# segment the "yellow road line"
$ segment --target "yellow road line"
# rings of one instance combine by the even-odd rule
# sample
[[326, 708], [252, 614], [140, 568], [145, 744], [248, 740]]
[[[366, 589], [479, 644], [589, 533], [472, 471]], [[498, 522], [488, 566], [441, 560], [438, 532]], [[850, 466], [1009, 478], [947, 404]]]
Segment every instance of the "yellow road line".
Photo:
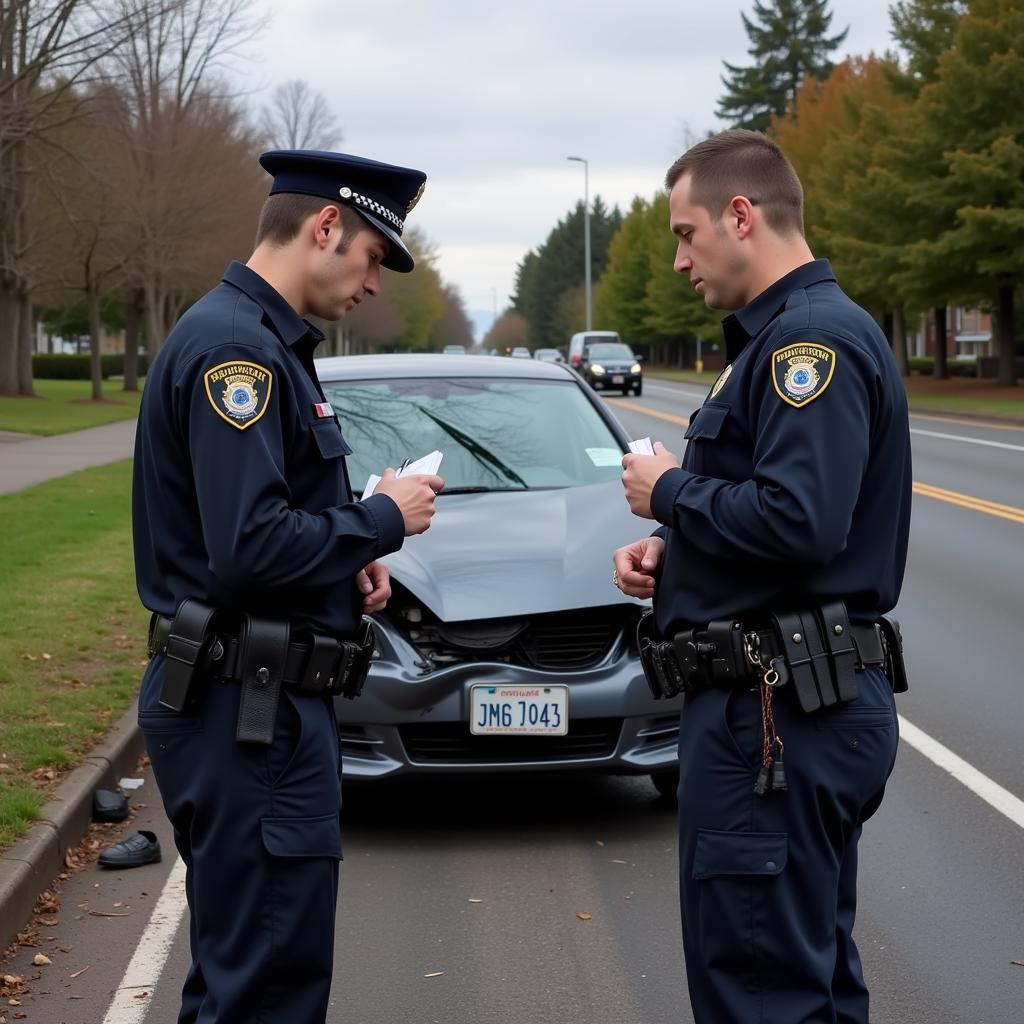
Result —
[[926, 484], [916, 482], [912, 485], [914, 493], [1001, 518], [1024, 525], [1024, 509], [993, 502]]
[[632, 410], [632, 411], [678, 425], [685, 427], [689, 425], [689, 420], [684, 418], [660, 411], [647, 406], [637, 404], [631, 401], [624, 399], [614, 399], [610, 398], [605, 400], [611, 404]]
[[[916, 494], [1015, 522], [1024, 524], [1024, 509], [989, 501], [984, 499], [915, 481], [912, 488]], [[606, 399], [609, 403], [622, 406], [644, 415], [685, 427], [689, 420], [623, 399]]]

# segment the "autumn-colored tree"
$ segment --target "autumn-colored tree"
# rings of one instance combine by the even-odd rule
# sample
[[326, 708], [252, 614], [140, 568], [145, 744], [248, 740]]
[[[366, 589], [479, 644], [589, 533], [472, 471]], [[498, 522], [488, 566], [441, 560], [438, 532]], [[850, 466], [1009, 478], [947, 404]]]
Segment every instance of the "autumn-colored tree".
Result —
[[500, 315], [481, 341], [481, 346], [485, 352], [494, 349], [501, 353], [508, 349], [527, 345], [528, 327], [526, 319], [519, 313], [511, 309]]
[[469, 348], [474, 344], [473, 328], [465, 311], [465, 306], [460, 293], [454, 285], [443, 285], [441, 293], [443, 312], [431, 332], [428, 344], [431, 349], [437, 351], [450, 344], [459, 344]]

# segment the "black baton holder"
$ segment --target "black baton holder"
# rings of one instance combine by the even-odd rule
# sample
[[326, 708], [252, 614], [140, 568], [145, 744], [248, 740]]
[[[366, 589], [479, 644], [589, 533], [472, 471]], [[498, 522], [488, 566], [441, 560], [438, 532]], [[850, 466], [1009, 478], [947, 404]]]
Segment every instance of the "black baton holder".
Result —
[[885, 657], [884, 670], [894, 693], [903, 693], [909, 690], [908, 676], [904, 658], [903, 639], [898, 621], [894, 617], [882, 616], [879, 623], [882, 634]]
[[243, 618], [239, 638], [239, 652], [236, 672], [241, 684], [241, 693], [236, 731], [236, 741], [272, 745], [278, 704], [286, 665], [291, 625], [287, 620], [263, 618], [247, 614]]
[[167, 640], [165, 654], [166, 659], [165, 676], [159, 700], [161, 705], [179, 713], [191, 710], [198, 702], [200, 687], [200, 676], [207, 670], [210, 642], [213, 638], [212, 627], [216, 609], [197, 600], [187, 598], [178, 608]]

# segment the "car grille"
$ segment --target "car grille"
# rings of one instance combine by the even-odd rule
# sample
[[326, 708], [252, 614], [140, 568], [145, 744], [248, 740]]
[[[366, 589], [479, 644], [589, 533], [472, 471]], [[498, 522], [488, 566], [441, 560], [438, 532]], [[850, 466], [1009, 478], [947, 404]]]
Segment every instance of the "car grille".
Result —
[[581, 670], [594, 667], [606, 658], [625, 630], [631, 638], [637, 615], [632, 608], [621, 607], [608, 609], [591, 609], [535, 616], [521, 620], [490, 620], [461, 624], [432, 623], [418, 626], [408, 634], [432, 668], [472, 661], [495, 661], [543, 670]]
[[410, 760], [417, 763], [461, 762], [492, 763], [521, 763], [610, 757], [615, 751], [622, 728], [622, 718], [572, 719], [566, 736], [531, 736], [471, 735], [467, 723], [423, 723], [400, 726], [399, 733]]

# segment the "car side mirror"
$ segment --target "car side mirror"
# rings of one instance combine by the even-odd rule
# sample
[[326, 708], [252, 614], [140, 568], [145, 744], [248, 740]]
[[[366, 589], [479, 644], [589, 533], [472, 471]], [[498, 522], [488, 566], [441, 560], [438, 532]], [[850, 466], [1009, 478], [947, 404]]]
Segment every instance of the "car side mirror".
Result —
[[639, 363], [643, 363], [645, 361], [646, 357], [643, 355], [639, 355], [635, 356], [635, 361]]

